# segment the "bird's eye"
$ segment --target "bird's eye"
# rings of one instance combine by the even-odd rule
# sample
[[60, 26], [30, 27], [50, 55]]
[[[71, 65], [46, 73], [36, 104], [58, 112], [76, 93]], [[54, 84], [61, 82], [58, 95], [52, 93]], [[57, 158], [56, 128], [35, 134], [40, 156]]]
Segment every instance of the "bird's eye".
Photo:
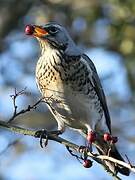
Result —
[[53, 26], [54, 27], [50, 27], [49, 30], [49, 32], [53, 34], [57, 32], [59, 30], [57, 28]]

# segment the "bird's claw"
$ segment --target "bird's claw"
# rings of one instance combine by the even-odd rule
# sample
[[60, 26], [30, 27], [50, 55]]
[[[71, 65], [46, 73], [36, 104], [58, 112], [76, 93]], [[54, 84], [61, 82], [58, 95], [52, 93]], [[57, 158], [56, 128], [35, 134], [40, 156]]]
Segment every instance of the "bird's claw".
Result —
[[[35, 136], [35, 137], [39, 137], [40, 139], [40, 145], [42, 149], [43, 147], [45, 146], [46, 147], [48, 143], [48, 132], [44, 129], [38, 131], [36, 131]], [[43, 140], [46, 140], [44, 142], [44, 146], [43, 145]]]
[[88, 148], [85, 146], [79, 146], [78, 152], [81, 153], [85, 152], [83, 151], [88, 151]]
[[[58, 135], [62, 134], [62, 131], [58, 130], [54, 131], [47, 131], [44, 129], [36, 131], [35, 136], [36, 137], [40, 138], [40, 144], [41, 148], [46, 147], [48, 144], [48, 140], [49, 140], [48, 136], [50, 135], [54, 135], [58, 136]], [[43, 145], [44, 143], [44, 147]]]

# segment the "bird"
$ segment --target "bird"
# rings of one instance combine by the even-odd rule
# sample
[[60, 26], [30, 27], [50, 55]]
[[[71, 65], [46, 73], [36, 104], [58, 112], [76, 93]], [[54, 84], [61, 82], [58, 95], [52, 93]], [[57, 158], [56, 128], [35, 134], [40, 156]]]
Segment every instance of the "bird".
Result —
[[[38, 25], [27, 25], [25, 29], [25, 34], [34, 37], [38, 40], [41, 50], [41, 54], [37, 62], [36, 69], [36, 79], [37, 85], [43, 97], [48, 99], [47, 103], [48, 107], [54, 116], [58, 125], [58, 129], [54, 132], [58, 135], [63, 133], [67, 127], [77, 131], [83, 135], [91, 144], [95, 143], [96, 147], [100, 154], [107, 155], [110, 147], [103, 137], [105, 135], [110, 135], [105, 137], [112, 137], [111, 126], [111, 120], [106, 99], [105, 94], [103, 89], [95, 66], [92, 60], [81, 50], [79, 48], [73, 40], [66, 29], [61, 25], [55, 22], [47, 22], [44, 26]], [[129, 169], [115, 164], [114, 163], [106, 162], [106, 164], [112, 172], [117, 174], [118, 172], [124, 175], [129, 176], [130, 172]], [[109, 155], [119, 160], [124, 161], [124, 160], [116, 148], [115, 144], [113, 144]]]

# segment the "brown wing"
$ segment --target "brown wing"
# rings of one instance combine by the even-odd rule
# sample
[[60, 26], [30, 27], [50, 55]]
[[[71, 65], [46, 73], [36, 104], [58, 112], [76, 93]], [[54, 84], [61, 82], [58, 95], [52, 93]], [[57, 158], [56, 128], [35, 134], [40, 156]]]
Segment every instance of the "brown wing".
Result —
[[94, 64], [91, 60], [87, 55], [83, 54], [82, 56], [88, 63], [92, 71], [92, 81], [94, 82], [91, 82], [93, 86], [93, 87], [95, 90], [98, 96], [103, 109], [106, 121], [106, 123], [111, 134], [111, 121], [109, 111], [107, 105], [105, 96], [100, 80], [98, 75]]

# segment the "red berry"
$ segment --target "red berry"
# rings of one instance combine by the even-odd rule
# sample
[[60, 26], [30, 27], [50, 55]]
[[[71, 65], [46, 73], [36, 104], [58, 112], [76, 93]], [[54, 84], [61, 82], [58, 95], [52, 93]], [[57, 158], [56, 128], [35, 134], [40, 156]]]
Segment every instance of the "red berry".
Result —
[[116, 143], [118, 141], [118, 137], [114, 136], [112, 138], [112, 143]]
[[84, 160], [83, 162], [83, 166], [86, 168], [90, 168], [92, 165], [92, 161], [87, 159], [88, 160]]
[[25, 34], [28, 35], [32, 35], [34, 31], [34, 27], [31, 25], [27, 25], [25, 28]]
[[88, 131], [87, 140], [89, 143], [93, 143], [96, 139], [96, 133], [92, 131], [90, 131], [89, 133]]
[[111, 141], [112, 139], [111, 135], [108, 133], [104, 133], [104, 137], [103, 135], [104, 141]]

